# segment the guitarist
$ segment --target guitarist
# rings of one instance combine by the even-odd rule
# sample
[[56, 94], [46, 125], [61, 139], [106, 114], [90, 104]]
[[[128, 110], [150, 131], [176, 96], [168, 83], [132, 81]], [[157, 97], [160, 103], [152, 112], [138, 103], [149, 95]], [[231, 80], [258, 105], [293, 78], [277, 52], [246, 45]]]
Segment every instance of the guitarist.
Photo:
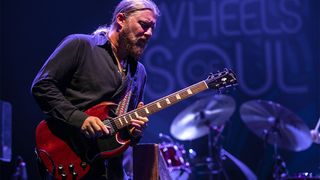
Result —
[[[122, 0], [117, 6], [114, 11], [112, 21], [110, 26], [99, 27], [92, 35], [74, 34], [67, 37], [61, 42], [44, 64], [33, 81], [32, 88], [32, 93], [43, 112], [50, 117], [46, 120], [58, 125], [58, 132], [72, 136], [72, 131], [66, 130], [69, 128], [81, 132], [86, 138], [94, 138], [109, 134], [110, 127], [106, 126], [98, 117], [87, 115], [84, 111], [95, 105], [106, 101], [120, 104], [116, 110], [116, 114], [120, 114], [138, 107], [143, 106], [142, 100], [146, 79], [146, 72], [144, 67], [139, 60], [153, 32], [159, 12], [157, 5], [151, 0]], [[123, 179], [122, 155], [105, 160], [95, 161], [88, 176], [88, 179]], [[147, 118], [138, 116], [131, 124], [127, 130], [133, 141], [131, 142], [137, 143], [141, 136], [148, 120]], [[47, 178], [47, 173], [42, 178]]]

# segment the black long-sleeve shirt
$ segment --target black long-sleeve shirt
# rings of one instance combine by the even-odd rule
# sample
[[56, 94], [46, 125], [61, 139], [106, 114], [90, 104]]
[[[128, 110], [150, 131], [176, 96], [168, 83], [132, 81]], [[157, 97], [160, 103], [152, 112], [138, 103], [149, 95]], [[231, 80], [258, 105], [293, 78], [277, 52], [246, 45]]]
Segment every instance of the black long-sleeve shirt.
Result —
[[[117, 64], [113, 55], [110, 42], [103, 35], [86, 35], [77, 34], [68, 36], [64, 39], [51, 55], [38, 73], [32, 84], [32, 92], [41, 109], [49, 116], [63, 121], [78, 128], [80, 128], [84, 121], [88, 116], [83, 111], [103, 101], [117, 101], [117, 94], [123, 85], [124, 81], [121, 74], [118, 70]], [[131, 82], [132, 94], [130, 101], [128, 110], [133, 110], [142, 99], [144, 88], [146, 81], [146, 72], [144, 67], [141, 63], [134, 61], [129, 61], [129, 70], [126, 78]]]

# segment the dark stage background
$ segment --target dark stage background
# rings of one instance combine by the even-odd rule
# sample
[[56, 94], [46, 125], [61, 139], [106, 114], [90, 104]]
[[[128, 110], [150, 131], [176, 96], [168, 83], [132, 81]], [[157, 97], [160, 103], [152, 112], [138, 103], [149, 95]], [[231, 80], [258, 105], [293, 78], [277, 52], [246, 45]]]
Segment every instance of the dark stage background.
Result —
[[[152, 40], [142, 60], [148, 72], [148, 84], [145, 95], [145, 101], [150, 102], [206, 78], [208, 74], [227, 67], [233, 69], [238, 77], [239, 85], [236, 90], [228, 93], [236, 102], [236, 110], [228, 122], [224, 131], [222, 144], [224, 148], [248, 166], [261, 179], [269, 179], [272, 172], [273, 147], [269, 145], [265, 147], [263, 141], [255, 136], [245, 125], [239, 116], [239, 107], [246, 101], [257, 99], [270, 100], [281, 104], [291, 110], [304, 121], [309, 128], [314, 128], [320, 115], [320, 11], [320, 0], [303, 0], [232, 0], [224, 1], [196, 0], [190, 1], [184, 0], [174, 1], [156, 0], [162, 13]], [[72, 33], [91, 33], [98, 26], [109, 22], [117, 1], [99, 0], [93, 1], [77, 0], [61, 1], [63, 0], [47, 1], [2, 0], [0, 5], [1, 35], [0, 53], [1, 65], [1, 99], [11, 103], [13, 112], [12, 119], [12, 163], [1, 162], [0, 179], [9, 179], [13, 171], [14, 161], [19, 154], [23, 157], [27, 165], [29, 179], [38, 179], [34, 153], [34, 134], [36, 126], [44, 116], [30, 94], [30, 84], [45, 60], [64, 37]], [[207, 91], [149, 117], [150, 123], [141, 142], [148, 143], [160, 143], [158, 136], [160, 132], [169, 135], [171, 123], [179, 113], [198, 99], [215, 95], [215, 91]], [[306, 171], [320, 174], [320, 145], [313, 144], [306, 150], [299, 152], [284, 150], [279, 151], [286, 162], [290, 174]], [[207, 156], [206, 135], [191, 142], [175, 140], [187, 148], [192, 148], [198, 152], [198, 156]]]

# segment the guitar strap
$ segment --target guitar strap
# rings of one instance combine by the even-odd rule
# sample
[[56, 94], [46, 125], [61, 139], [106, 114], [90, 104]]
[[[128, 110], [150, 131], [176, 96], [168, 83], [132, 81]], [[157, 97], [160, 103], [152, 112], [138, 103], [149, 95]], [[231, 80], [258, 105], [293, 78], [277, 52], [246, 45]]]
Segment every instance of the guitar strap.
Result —
[[125, 77], [124, 75], [123, 81], [126, 81], [127, 86], [126, 89], [124, 97], [122, 96], [123, 97], [118, 104], [116, 111], [117, 116], [121, 115], [127, 112], [128, 108], [132, 93], [132, 81], [130, 77], [129, 76], [131, 75], [130, 70], [130, 68], [126, 68], [128, 69], [127, 75]]
[[131, 82], [130, 82], [127, 88], [126, 94], [125, 94], [124, 98], [120, 101], [116, 110], [116, 113], [118, 116], [124, 114], [126, 111], [127, 113], [128, 108], [132, 93], [131, 86]]

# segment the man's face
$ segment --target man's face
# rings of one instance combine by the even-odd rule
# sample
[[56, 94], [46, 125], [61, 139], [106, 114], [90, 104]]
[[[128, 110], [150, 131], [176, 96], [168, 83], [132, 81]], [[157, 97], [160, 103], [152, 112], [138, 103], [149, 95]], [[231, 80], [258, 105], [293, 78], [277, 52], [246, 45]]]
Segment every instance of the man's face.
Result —
[[150, 10], [140, 10], [142, 11], [137, 11], [129, 15], [126, 19], [120, 33], [120, 38], [123, 44], [124, 45], [128, 56], [132, 58], [137, 59], [141, 56], [148, 42], [152, 35], [153, 31], [156, 21], [156, 17], [152, 11]]

